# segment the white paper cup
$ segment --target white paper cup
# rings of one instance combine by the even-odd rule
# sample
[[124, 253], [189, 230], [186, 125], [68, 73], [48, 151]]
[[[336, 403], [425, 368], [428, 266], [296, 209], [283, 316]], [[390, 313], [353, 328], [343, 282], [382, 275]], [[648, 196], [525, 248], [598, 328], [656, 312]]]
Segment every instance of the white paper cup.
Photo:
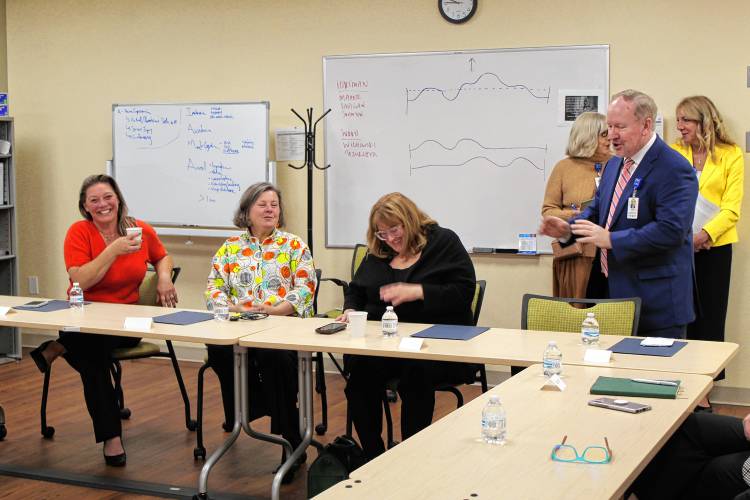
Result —
[[139, 244], [142, 243], [142, 228], [140, 227], [128, 227], [130, 228], [126, 228], [126, 233], [129, 238], [132, 234], [136, 234], [135, 241], [137, 241]]
[[365, 337], [365, 330], [367, 319], [367, 312], [363, 311], [352, 311], [348, 313], [349, 325], [348, 327], [351, 338], [361, 338]]
[[4, 140], [0, 140], [0, 154], [4, 155], [9, 154], [11, 145], [12, 144], [8, 141]]

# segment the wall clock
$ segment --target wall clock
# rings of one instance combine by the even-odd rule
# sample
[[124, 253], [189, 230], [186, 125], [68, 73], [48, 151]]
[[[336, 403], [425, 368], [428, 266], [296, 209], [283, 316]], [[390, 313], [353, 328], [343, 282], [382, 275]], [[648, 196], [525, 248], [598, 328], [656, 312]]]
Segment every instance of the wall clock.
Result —
[[475, 13], [477, 9], [478, 0], [438, 0], [438, 9], [443, 18], [449, 22], [456, 24], [464, 23], [470, 19]]

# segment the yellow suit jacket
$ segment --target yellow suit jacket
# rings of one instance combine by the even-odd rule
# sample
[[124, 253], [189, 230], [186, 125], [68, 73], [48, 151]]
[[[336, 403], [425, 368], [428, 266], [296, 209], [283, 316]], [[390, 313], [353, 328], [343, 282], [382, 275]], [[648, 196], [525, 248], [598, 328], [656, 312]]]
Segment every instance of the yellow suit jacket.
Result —
[[[708, 156], [699, 180], [699, 191], [701, 195], [711, 202], [719, 206], [720, 212], [702, 228], [710, 235], [714, 247], [737, 242], [738, 236], [736, 225], [740, 215], [743, 193], [744, 171], [744, 158], [741, 149], [735, 145], [716, 145], [714, 154]], [[690, 146], [684, 147], [679, 142], [670, 146], [692, 163], [692, 150]]]

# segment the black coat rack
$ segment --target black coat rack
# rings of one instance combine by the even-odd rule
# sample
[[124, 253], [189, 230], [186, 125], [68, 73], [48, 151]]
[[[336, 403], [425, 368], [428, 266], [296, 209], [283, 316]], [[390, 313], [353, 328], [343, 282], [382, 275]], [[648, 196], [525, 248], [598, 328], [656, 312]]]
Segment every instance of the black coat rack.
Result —
[[307, 237], [306, 241], [311, 253], [313, 252], [313, 169], [325, 170], [331, 167], [330, 164], [323, 167], [319, 166], [315, 160], [315, 142], [317, 125], [331, 110], [330, 108], [313, 123], [313, 108], [307, 108], [307, 121], [293, 108], [290, 110], [304, 123], [305, 139], [305, 155], [304, 164], [300, 166], [296, 166], [289, 163], [288, 166], [294, 169], [299, 170], [307, 167], [307, 214], [308, 218]]

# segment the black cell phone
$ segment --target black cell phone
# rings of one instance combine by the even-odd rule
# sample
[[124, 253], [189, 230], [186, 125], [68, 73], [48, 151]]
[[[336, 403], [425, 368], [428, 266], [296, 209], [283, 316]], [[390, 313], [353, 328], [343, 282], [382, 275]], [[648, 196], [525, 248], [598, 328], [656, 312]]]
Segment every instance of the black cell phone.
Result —
[[34, 300], [22, 305], [25, 307], [33, 308], [37, 308], [42, 307], [46, 305], [51, 301], [48, 300]]
[[634, 413], [639, 413], [647, 411], [651, 409], [650, 405], [630, 401], [622, 399], [617, 399], [602, 397], [589, 401], [588, 404], [592, 406], [596, 406], [623, 412]]
[[334, 322], [335, 323], [330, 323], [322, 326], [315, 329], [316, 332], [320, 334], [329, 335], [343, 330], [347, 327], [346, 323]]
[[267, 318], [270, 314], [259, 312], [244, 312], [240, 314], [240, 318], [243, 320], [258, 320]]

